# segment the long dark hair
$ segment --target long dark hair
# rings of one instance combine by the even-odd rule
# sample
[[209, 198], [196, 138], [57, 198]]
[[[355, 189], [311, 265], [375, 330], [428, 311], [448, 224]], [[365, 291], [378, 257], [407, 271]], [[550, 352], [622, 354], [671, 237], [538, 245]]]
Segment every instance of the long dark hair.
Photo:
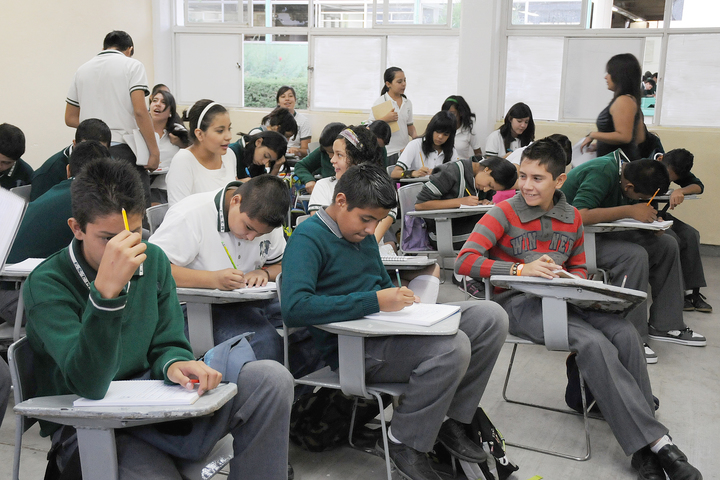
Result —
[[245, 135], [243, 138], [245, 142], [244, 151], [244, 157], [247, 165], [252, 165], [254, 162], [254, 153], [256, 148], [255, 144], [258, 138], [263, 140], [261, 146], [267, 147], [271, 150], [280, 158], [285, 155], [287, 147], [287, 139], [280, 133], [272, 131], [264, 131], [251, 136]]
[[457, 120], [460, 125], [460, 128], [471, 131], [473, 126], [474, 120], [476, 116], [471, 110], [468, 104], [461, 95], [450, 95], [444, 102], [440, 110], [447, 111], [453, 106], [457, 110], [459, 118]]
[[614, 55], [607, 63], [606, 67], [606, 71], [610, 76], [612, 81], [615, 86], [613, 100], [619, 96], [628, 94], [633, 96], [639, 106], [641, 95], [641, 80], [642, 74], [641, 67], [636, 57], [629, 53]]
[[452, 154], [454, 147], [454, 142], [457, 126], [455, 115], [447, 111], [440, 111], [434, 115], [428, 124], [422, 139], [422, 150], [425, 155], [429, 155], [434, 150], [433, 133], [435, 132], [448, 134], [448, 138], [445, 143], [441, 146], [444, 153], [444, 164], [452, 160]]
[[[377, 138], [365, 125], [351, 125], [339, 133], [336, 139], [341, 139], [345, 141], [346, 151], [350, 166], [357, 165], [367, 162], [373, 163], [382, 166], [383, 161], [382, 156], [382, 152], [377, 142]], [[346, 130], [350, 130], [357, 140], [357, 145], [355, 145], [342, 134]]]
[[522, 134], [517, 137], [520, 143], [520, 146], [526, 146], [534, 140], [535, 130], [535, 125], [530, 107], [524, 103], [520, 102], [512, 106], [508, 111], [504, 119], [504, 123], [499, 130], [504, 142], [505, 150], [508, 150], [513, 140], [512, 131], [511, 120], [516, 119], [529, 118], [528, 126]]
[[[388, 92], [389, 88], [387, 87], [386, 83], [391, 83], [395, 78], [395, 73], [404, 71], [398, 67], [391, 67], [386, 69], [383, 76], [384, 82], [383, 87], [381, 91], [381, 96]], [[403, 93], [402, 97], [407, 98]]]
[[297, 123], [294, 117], [287, 108], [281, 107], [277, 107], [266, 116], [262, 118], [261, 123], [262, 125], [279, 126], [278, 132], [284, 135], [288, 132], [292, 133], [291, 138], [295, 138], [298, 131]]
[[195, 129], [199, 128], [202, 132], [206, 132], [215, 116], [223, 113], [227, 113], [227, 109], [223, 106], [219, 104], [212, 105], [203, 117], [200, 126], [198, 123], [201, 114], [206, 107], [214, 101], [207, 99], [203, 99], [196, 102], [190, 109], [183, 112], [183, 120], [189, 122], [189, 134], [192, 140], [196, 141]]

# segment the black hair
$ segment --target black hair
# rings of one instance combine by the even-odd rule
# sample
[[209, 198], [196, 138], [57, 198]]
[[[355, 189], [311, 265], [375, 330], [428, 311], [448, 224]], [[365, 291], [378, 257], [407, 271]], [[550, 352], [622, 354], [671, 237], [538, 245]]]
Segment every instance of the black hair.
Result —
[[[131, 36], [127, 33], [123, 31], [113, 31], [107, 34], [104, 39], [103, 46], [103, 50], [107, 50], [113, 48], [123, 52], [129, 48], [134, 47], [133, 41]], [[131, 52], [131, 54], [135, 52]]]
[[111, 132], [107, 124], [102, 120], [95, 118], [89, 118], [81, 122], [76, 129], [75, 140], [76, 145], [82, 142], [92, 140], [97, 141], [109, 147], [111, 142]]
[[162, 89], [167, 89], [168, 92], [170, 88], [166, 85], [161, 83], [157, 83], [152, 89], [151, 92], [150, 99], [152, 99], [158, 91], [162, 91]]
[[203, 110], [214, 101], [207, 99], [203, 99], [196, 102], [190, 109], [183, 112], [182, 120], [189, 122], [189, 135], [193, 141], [198, 141], [194, 131], [198, 128], [204, 132], [208, 129], [216, 115], [228, 112], [226, 108], [219, 104], [213, 105], [203, 116], [201, 125], [198, 125], [198, 121]]
[[511, 162], [506, 159], [496, 156], [488, 156], [480, 161], [479, 163], [482, 167], [486, 167], [491, 170], [490, 176], [494, 179], [496, 183], [507, 189], [511, 189], [516, 183], [518, 178], [517, 169]]
[[111, 156], [108, 148], [97, 140], [86, 140], [73, 147], [69, 160], [70, 174], [74, 178], [81, 172], [83, 167], [91, 161], [100, 158], [110, 158]]
[[651, 78], [644, 80], [644, 82], [649, 83], [650, 83], [653, 88], [657, 86], [656, 81]]
[[0, 124], [0, 153], [12, 160], [18, 161], [25, 152], [25, 136], [21, 129], [13, 125], [6, 123]]
[[348, 127], [344, 123], [338, 122], [333, 122], [326, 125], [322, 131], [319, 140], [320, 146], [325, 148], [332, 147], [334, 142], [337, 138], [340, 132]]
[[694, 155], [686, 149], [678, 148], [663, 154], [661, 162], [669, 169], [672, 168], [673, 172], [681, 179], [688, 176], [690, 173], [694, 163]]
[[71, 184], [71, 195], [72, 213], [84, 233], [87, 223], [93, 223], [99, 218], [114, 214], [120, 214], [123, 207], [129, 215], [144, 215], [145, 209], [145, 198], [141, 178], [134, 165], [127, 162], [106, 158], [98, 158], [90, 161], [75, 178]]
[[450, 95], [444, 102], [440, 110], [447, 111], [453, 106], [457, 110], [459, 118], [456, 119], [461, 128], [470, 131], [472, 130], [473, 125], [476, 115], [472, 113], [470, 107], [463, 97], [458, 95]]
[[661, 162], [649, 159], [640, 159], [625, 164], [623, 170], [623, 175], [625, 179], [633, 184], [635, 192], [646, 195], [652, 195], [659, 190], [659, 194], [663, 194], [669, 189], [670, 183], [669, 174], [665, 165]]
[[273, 228], [277, 228], [282, 225], [287, 216], [291, 201], [289, 188], [286, 182], [274, 175], [262, 175], [252, 178], [236, 189], [233, 195], [241, 194], [240, 212], [246, 213], [249, 218], [259, 221]]
[[[381, 96], [390, 91], [385, 82], [390, 83], [395, 79], [395, 74], [398, 72], [403, 72], [402, 68], [396, 67], [390, 67], [385, 70], [383, 77], [384, 82], [383, 87], [381, 91]], [[401, 95], [405, 98], [408, 98], [403, 94]]]
[[529, 118], [528, 126], [522, 134], [517, 137], [521, 147], [529, 145], [534, 140], [535, 130], [535, 125], [530, 107], [524, 103], [518, 102], [509, 109], [504, 119], [504, 123], [499, 130], [504, 142], [505, 149], [508, 150], [513, 140], [511, 123], [512, 119], [518, 119]]
[[377, 138], [383, 141], [386, 146], [390, 143], [391, 139], [392, 132], [390, 127], [385, 121], [379, 120], [374, 120], [368, 127], [371, 132], [376, 135]]
[[435, 132], [448, 134], [448, 138], [441, 148], [444, 153], [444, 163], [452, 161], [452, 154], [454, 147], [454, 141], [457, 128], [456, 118], [453, 114], [447, 111], [440, 111], [434, 115], [428, 124], [422, 139], [422, 152], [427, 155], [434, 151], [433, 133]]
[[563, 149], [566, 155], [566, 166], [572, 162], [572, 143], [566, 135], [556, 133], [548, 136], [547, 138], [551, 139], [557, 142]]
[[364, 163], [349, 168], [338, 181], [334, 189], [333, 204], [338, 193], [343, 193], [347, 199], [348, 211], [357, 208], [376, 208], [391, 209], [397, 207], [398, 203], [394, 180], [391, 179], [386, 170], [379, 165], [368, 163]]
[[262, 118], [261, 125], [278, 126], [279, 128], [278, 132], [284, 136], [286, 132], [292, 132], [291, 138], [295, 138], [298, 132], [298, 125], [292, 113], [287, 108], [281, 107], [277, 107], [266, 116]]
[[346, 153], [349, 161], [349, 165], [357, 165], [367, 162], [374, 163], [380, 165], [383, 163], [382, 156], [382, 151], [377, 142], [376, 136], [366, 127], [362, 125], [354, 126], [350, 125], [344, 130], [349, 130], [354, 134], [358, 141], [357, 147], [340, 133], [337, 138], [345, 141], [346, 149]]
[[281, 95], [282, 95], [288, 91], [291, 91], [297, 102], [297, 95], [295, 90], [293, 87], [285, 85], [286, 86], [281, 86], [278, 90], [276, 94], [276, 103], [279, 103], [279, 99]]
[[629, 53], [614, 55], [607, 63], [606, 67], [606, 71], [610, 76], [615, 87], [613, 91], [614, 93], [613, 99], [628, 94], [634, 97], [637, 104], [639, 105], [641, 94], [641, 79], [642, 73], [640, 65], [636, 57]]
[[244, 151], [244, 156], [246, 164], [250, 165], [254, 163], [254, 154], [256, 147], [255, 143], [258, 139], [262, 139], [262, 146], [267, 147], [275, 153], [279, 159], [285, 155], [287, 147], [287, 139], [280, 133], [272, 131], [264, 131], [250, 136], [242, 136], [245, 142]]
[[[169, 91], [159, 90], [151, 96], [151, 101], [157, 94], [161, 95], [166, 106], [166, 110], [169, 109], [170, 113], [165, 125], [165, 130], [179, 138], [183, 145], [187, 146], [191, 144], [190, 135], [188, 131], [183, 124], [181, 119], [177, 113], [177, 107], [175, 98]], [[205, 117], [209, 115], [208, 111]]]
[[536, 161], [542, 166], [551, 174], [553, 179], [557, 179], [561, 174], [565, 172], [566, 166], [566, 154], [561, 144], [551, 138], [547, 137], [539, 140], [533, 143], [524, 150], [521, 157], [521, 165], [524, 160]]

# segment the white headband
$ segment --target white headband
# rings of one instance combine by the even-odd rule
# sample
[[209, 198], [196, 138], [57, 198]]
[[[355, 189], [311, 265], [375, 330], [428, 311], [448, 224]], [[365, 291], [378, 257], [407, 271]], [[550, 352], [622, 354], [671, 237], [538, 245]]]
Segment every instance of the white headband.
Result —
[[200, 115], [198, 121], [196, 129], [197, 128], [201, 128], [202, 121], [205, 115], [209, 110], [211, 108], [216, 105], [218, 105], [218, 103], [214, 102], [210, 102], [203, 110]]

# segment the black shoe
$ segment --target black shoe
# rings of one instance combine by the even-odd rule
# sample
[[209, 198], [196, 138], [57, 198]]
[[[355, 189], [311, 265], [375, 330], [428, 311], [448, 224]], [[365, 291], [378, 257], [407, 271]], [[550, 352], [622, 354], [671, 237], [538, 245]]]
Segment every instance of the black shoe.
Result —
[[661, 448], [657, 454], [660, 463], [667, 474], [670, 480], [702, 480], [702, 475], [695, 467], [688, 463], [687, 457], [680, 450], [676, 445], [666, 445]]
[[688, 310], [687, 306], [688, 302], [694, 307], [690, 310], [693, 310], [705, 313], [712, 313], [712, 307], [705, 301], [706, 297], [699, 292], [697, 293], [693, 293], [685, 297], [685, 306], [684, 310], [687, 311]]
[[[401, 476], [408, 480], [442, 480], [432, 468], [430, 460], [426, 454], [418, 451], [402, 443], [398, 444], [388, 440], [390, 460], [392, 464]], [[377, 449], [383, 453], [383, 442], [378, 442]]]
[[289, 462], [288, 464], [288, 480], [294, 480], [294, 472], [293, 468]]
[[665, 480], [665, 473], [657, 456], [651, 451], [649, 447], [644, 447], [633, 454], [631, 462], [632, 469], [636, 469], [638, 473], [637, 480]]
[[473, 463], [482, 463], [487, 461], [487, 455], [481, 447], [468, 438], [462, 426], [456, 421], [452, 419], [448, 419], [442, 425], [438, 435], [438, 439], [443, 446], [445, 446], [450, 453], [459, 459]]

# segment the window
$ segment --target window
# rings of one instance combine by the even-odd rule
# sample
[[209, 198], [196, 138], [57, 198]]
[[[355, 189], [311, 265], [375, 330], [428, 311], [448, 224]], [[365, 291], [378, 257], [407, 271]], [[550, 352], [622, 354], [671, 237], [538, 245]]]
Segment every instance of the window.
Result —
[[376, 20], [376, 24], [385, 26], [402, 25], [448, 25], [448, 12], [452, 7], [452, 3], [447, 0], [377, 0], [377, 7], [375, 16]]
[[716, 0], [672, 0], [671, 22], [670, 25], [673, 28], [692, 28], [715, 27], [720, 27], [720, 3]]
[[512, 25], [580, 25], [582, 18], [582, 0], [513, 0], [512, 5]]
[[281, 86], [286, 85], [292, 86], [295, 90], [297, 98], [296, 109], [307, 109], [308, 77], [307, 73], [308, 61], [308, 47], [307, 36], [297, 35], [265, 35], [261, 36], [245, 36], [244, 47], [244, 107], [274, 108], [276, 104], [276, 92]]
[[247, 0], [242, 1], [234, 0], [187, 0], [187, 21], [189, 24], [198, 23], [242, 23], [247, 16]]

